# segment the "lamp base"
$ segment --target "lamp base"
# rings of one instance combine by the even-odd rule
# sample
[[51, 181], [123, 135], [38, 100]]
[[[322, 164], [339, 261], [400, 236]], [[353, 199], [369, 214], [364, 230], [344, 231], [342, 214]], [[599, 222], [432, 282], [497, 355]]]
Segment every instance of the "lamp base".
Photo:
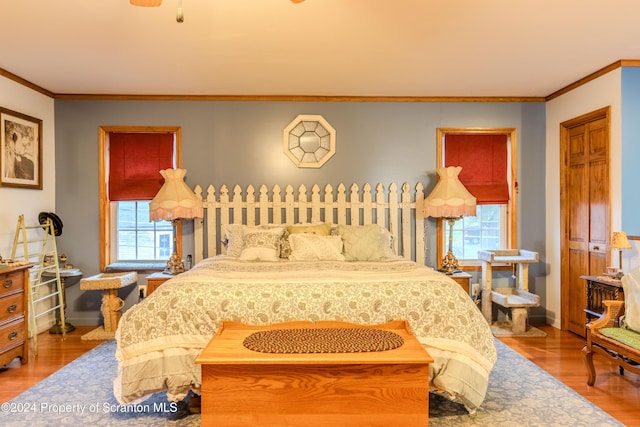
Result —
[[439, 271], [448, 275], [451, 275], [460, 272], [458, 260], [450, 249], [441, 262], [441, 266]]
[[179, 274], [185, 271], [184, 265], [182, 261], [176, 252], [173, 252], [172, 256], [167, 262], [164, 273], [174, 275]]

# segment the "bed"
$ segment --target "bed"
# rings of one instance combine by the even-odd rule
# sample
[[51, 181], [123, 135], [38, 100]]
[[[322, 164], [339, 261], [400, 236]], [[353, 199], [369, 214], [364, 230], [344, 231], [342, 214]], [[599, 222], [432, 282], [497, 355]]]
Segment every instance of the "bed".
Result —
[[450, 278], [424, 265], [424, 221], [421, 214], [422, 188], [419, 184], [412, 195], [407, 184], [399, 188], [392, 184], [386, 193], [378, 184], [374, 198], [370, 186], [352, 187], [348, 199], [342, 185], [334, 196], [331, 187], [325, 187], [324, 199], [319, 197], [319, 187], [313, 186], [310, 201], [303, 186], [295, 198], [289, 185], [282, 200], [278, 187], [267, 197], [266, 187], [261, 187], [259, 198], [252, 194], [252, 187], [242, 192], [237, 186], [231, 199], [225, 186], [218, 193], [210, 186], [205, 201], [206, 217], [195, 226], [196, 264], [192, 269], [167, 281], [151, 295], [124, 313], [116, 333], [118, 373], [114, 383], [114, 394], [121, 404], [139, 402], [154, 393], [165, 392], [170, 401], [180, 401], [191, 391], [200, 394], [200, 366], [193, 361], [216, 332], [223, 319], [260, 325], [293, 320], [338, 320], [362, 324], [379, 324], [394, 320], [408, 320], [414, 334], [436, 361], [430, 367], [430, 389], [464, 405], [472, 413], [481, 405], [486, 393], [489, 375], [497, 356], [491, 329], [479, 310], [458, 284]]

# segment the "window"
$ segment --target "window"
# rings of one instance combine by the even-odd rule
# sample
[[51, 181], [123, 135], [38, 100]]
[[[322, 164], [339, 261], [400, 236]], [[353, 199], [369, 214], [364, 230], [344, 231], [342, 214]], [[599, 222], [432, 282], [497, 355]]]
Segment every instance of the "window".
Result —
[[113, 203], [116, 213], [115, 241], [115, 260], [136, 261], [166, 260], [172, 255], [172, 240], [173, 228], [171, 222], [167, 221], [149, 222], [149, 201], [122, 201]]
[[[101, 241], [100, 264], [101, 272], [108, 265], [117, 262], [136, 263], [134, 262], [166, 261], [173, 251], [173, 227], [170, 221], [149, 222], [149, 203], [164, 181], [157, 171], [163, 169], [181, 166], [181, 135], [180, 128], [174, 127], [163, 128], [153, 127], [100, 127], [100, 237]], [[121, 134], [134, 139], [133, 154], [113, 153], [120, 150]], [[165, 144], [169, 137], [169, 152], [166, 147], [156, 153], [148, 149], [149, 144], [160, 140]], [[181, 255], [181, 223], [176, 226], [176, 251]], [[145, 177], [149, 175], [154, 177], [150, 180]]]
[[[438, 167], [458, 165], [463, 167], [459, 179], [477, 199], [476, 217], [464, 217], [454, 223], [452, 238], [452, 249], [460, 264], [466, 266], [479, 266], [477, 259], [477, 251], [484, 250], [514, 248], [516, 240], [515, 222], [516, 172], [515, 156], [516, 138], [515, 129], [438, 129]], [[438, 263], [448, 248], [448, 224], [441, 220], [438, 224], [438, 239], [441, 243], [438, 247]], [[490, 142], [495, 144], [493, 149], [488, 149]], [[461, 143], [456, 149], [455, 142]], [[493, 164], [493, 157], [498, 164]]]

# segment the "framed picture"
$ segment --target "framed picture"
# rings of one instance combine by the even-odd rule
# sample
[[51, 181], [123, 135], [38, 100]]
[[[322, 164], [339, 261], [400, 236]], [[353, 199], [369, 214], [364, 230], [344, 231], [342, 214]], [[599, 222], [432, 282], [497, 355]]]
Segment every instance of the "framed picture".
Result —
[[42, 189], [42, 120], [0, 107], [0, 186], [36, 189]]

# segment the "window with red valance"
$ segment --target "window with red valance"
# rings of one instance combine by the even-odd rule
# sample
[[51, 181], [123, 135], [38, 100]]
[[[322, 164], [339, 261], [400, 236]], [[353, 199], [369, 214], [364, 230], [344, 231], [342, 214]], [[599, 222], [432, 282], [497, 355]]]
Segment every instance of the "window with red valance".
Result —
[[504, 134], [452, 134], [445, 134], [444, 143], [444, 156], [445, 166], [461, 166], [462, 168], [459, 179], [476, 199], [476, 204], [507, 204], [509, 200], [508, 167], [508, 137]]
[[145, 133], [109, 132], [109, 152], [108, 197], [112, 201], [151, 200], [163, 185], [163, 179], [159, 172], [161, 170], [174, 167], [174, 133]]

